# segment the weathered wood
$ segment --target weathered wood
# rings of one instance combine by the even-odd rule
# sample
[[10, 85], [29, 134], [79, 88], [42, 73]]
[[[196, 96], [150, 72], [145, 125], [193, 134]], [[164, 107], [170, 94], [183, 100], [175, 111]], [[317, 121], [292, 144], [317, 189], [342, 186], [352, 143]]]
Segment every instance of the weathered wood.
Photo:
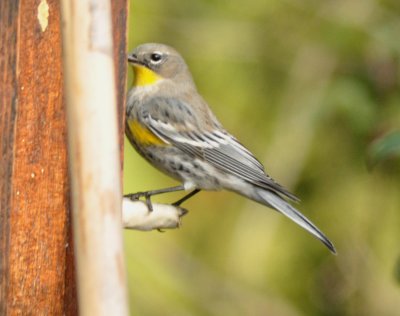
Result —
[[112, 38], [111, 3], [107, 0], [63, 0], [62, 5], [62, 26], [63, 38], [66, 104], [68, 123], [69, 169], [70, 167], [74, 243], [77, 266], [77, 281], [79, 301], [79, 312], [83, 315], [128, 315], [128, 310], [121, 222], [121, 199], [120, 152], [117, 117], [117, 95], [115, 89], [114, 55]]
[[18, 1], [0, 1], [0, 43], [0, 85], [0, 160], [0, 264], [0, 315], [6, 315], [7, 305], [7, 298], [10, 275], [9, 252], [10, 254], [10, 217], [12, 198], [12, 181], [13, 159], [13, 146], [15, 134], [16, 115], [17, 105], [17, 72], [16, 63], [17, 57]]
[[[77, 305], [74, 263], [71, 230], [69, 216], [69, 197], [67, 177], [66, 131], [63, 100], [63, 80], [60, 25], [60, 5], [56, 0], [40, 1], [14, 1], [0, 0], [0, 170], [0, 315], [22, 314], [77, 315]], [[119, 122], [122, 127], [123, 118], [124, 90], [126, 70], [126, 28], [127, 0], [122, 0], [112, 1], [114, 32], [114, 51], [117, 83]]]
[[117, 99], [119, 129], [121, 148], [121, 159], [123, 154], [124, 119], [124, 114], [126, 86], [127, 60], [127, 24], [128, 4], [128, 0], [111, 0], [112, 8], [113, 40], [113, 49], [114, 59], [115, 75]]
[[72, 253], [68, 252], [68, 218], [69, 214], [67, 170], [66, 134], [63, 100], [63, 88], [59, 4], [56, 0], [40, 1], [25, 0], [27, 1], [0, 1], [1, 58], [0, 73], [1, 118], [0, 122], [1, 146], [1, 170], [0, 179], [1, 191], [0, 220], [1, 230], [0, 237], [1, 269], [0, 298], [0, 315], [19, 314], [25, 315], [36, 314], [60, 315], [64, 313], [65, 297], [69, 299], [68, 306], [74, 306], [75, 297], [74, 293], [66, 293], [66, 288], [74, 289], [67, 284], [73, 283], [72, 274], [66, 274], [66, 262], [72, 263]]

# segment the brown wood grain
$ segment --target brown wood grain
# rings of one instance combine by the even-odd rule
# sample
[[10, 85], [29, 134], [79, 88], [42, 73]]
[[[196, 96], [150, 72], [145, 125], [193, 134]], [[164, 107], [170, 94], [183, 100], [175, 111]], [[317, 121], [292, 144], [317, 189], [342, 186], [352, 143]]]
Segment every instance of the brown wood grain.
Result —
[[18, 100], [14, 154], [13, 180], [10, 245], [10, 285], [8, 295], [8, 308], [10, 314], [61, 314], [63, 310], [63, 299], [65, 292], [65, 271], [68, 214], [66, 137], [65, 118], [63, 106], [63, 91], [61, 55], [61, 42], [59, 26], [59, 9], [57, 1], [48, 1], [49, 11], [48, 26], [42, 31], [37, 17], [38, 1], [21, 1], [19, 9], [18, 68]]
[[117, 0], [111, 1], [112, 9], [113, 38], [115, 75], [116, 81], [116, 87], [117, 99], [120, 142], [121, 146], [121, 162], [123, 162], [123, 150], [124, 128], [125, 110], [124, 112], [125, 104], [127, 63], [127, 26], [128, 4], [128, 0]]
[[[0, 0], [0, 170], [0, 315], [77, 315], [77, 306], [74, 263], [69, 208], [69, 198], [66, 143], [66, 127], [63, 96], [62, 52], [60, 26], [60, 8], [57, 0], [39, 1], [30, 0], [20, 1]], [[125, 95], [126, 57], [126, 32], [127, 0], [111, 1], [113, 9], [114, 51], [116, 71], [116, 78], [121, 145], [123, 138], [122, 132]], [[49, 7], [48, 25], [43, 31], [38, 18], [38, 7], [42, 3], [47, 3]]]
[[17, 51], [17, 35], [18, 25], [17, 21], [18, 9], [18, 1], [0, 1], [0, 41], [2, 44], [0, 46], [0, 315], [6, 315], [7, 305], [7, 298], [9, 279], [9, 270], [10, 266], [9, 262], [10, 236], [10, 222], [12, 183], [13, 157], [13, 146], [15, 134], [16, 109], [17, 105], [17, 73], [16, 69]]
[[[1, 1], [1, 9], [2, 49], [1, 90], [6, 87], [5, 97], [2, 96], [1, 118], [2, 152], [2, 170], [8, 177], [0, 179], [2, 189], [0, 213], [2, 217], [1, 251], [2, 257], [2, 277], [0, 302], [1, 306], [0, 315], [60, 315], [64, 313], [64, 300], [66, 296], [66, 284], [74, 282], [71, 275], [66, 275], [66, 262], [73, 263], [72, 253], [68, 252], [70, 258], [67, 258], [69, 213], [67, 170], [66, 131], [63, 98], [62, 61], [59, 6], [58, 1], [52, 0], [46, 1], [49, 8], [48, 25], [44, 27], [40, 25], [38, 17], [38, 8], [40, 1], [28, 0], [24, 1]], [[76, 295], [72, 294], [68, 297], [73, 307]]]

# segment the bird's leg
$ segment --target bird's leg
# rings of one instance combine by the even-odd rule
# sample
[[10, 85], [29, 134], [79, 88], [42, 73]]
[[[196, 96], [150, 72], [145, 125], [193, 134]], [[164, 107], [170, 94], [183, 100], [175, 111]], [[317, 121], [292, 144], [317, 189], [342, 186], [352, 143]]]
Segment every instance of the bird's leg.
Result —
[[179, 206], [184, 202], [201, 191], [200, 189], [196, 189], [194, 190], [183, 197], [177, 201], [172, 204], [174, 206]]
[[185, 190], [183, 185], [179, 185], [181, 186], [178, 186], [166, 188], [141, 192], [132, 193], [124, 195], [124, 197], [130, 198], [132, 200], [136, 200], [140, 198], [141, 197], [152, 197], [150, 196], [166, 193]]
[[151, 196], [160, 194], [173, 192], [180, 191], [184, 190], [184, 186], [180, 184], [180, 186], [171, 187], [162, 189], [133, 193], [124, 195], [124, 197], [126, 197], [132, 200], [137, 200], [141, 197], [145, 197], [146, 201], [146, 204], [150, 212], [153, 210], [150, 198], [151, 198]]

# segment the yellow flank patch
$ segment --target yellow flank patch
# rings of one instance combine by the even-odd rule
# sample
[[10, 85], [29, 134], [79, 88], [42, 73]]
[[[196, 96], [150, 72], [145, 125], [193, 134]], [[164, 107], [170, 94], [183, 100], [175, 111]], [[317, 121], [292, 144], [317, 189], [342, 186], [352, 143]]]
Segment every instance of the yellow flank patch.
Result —
[[144, 86], [151, 85], [162, 79], [160, 76], [153, 71], [144, 66], [136, 64], [133, 67], [134, 73], [134, 77], [133, 86]]
[[140, 145], [148, 146], [153, 145], [166, 145], [163, 141], [152, 132], [146, 127], [142, 125], [136, 120], [128, 120], [128, 125], [136, 143]]

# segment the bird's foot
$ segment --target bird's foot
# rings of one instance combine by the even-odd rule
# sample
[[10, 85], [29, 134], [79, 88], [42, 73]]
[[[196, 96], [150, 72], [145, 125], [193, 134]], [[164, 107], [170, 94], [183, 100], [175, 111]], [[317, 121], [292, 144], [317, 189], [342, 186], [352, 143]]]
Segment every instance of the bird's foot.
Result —
[[153, 207], [151, 201], [151, 193], [147, 191], [145, 192], [138, 192], [124, 195], [124, 197], [128, 198], [133, 201], [137, 201], [138, 200], [142, 197], [145, 197], [147, 207], [149, 212], [151, 212], [153, 211]]

